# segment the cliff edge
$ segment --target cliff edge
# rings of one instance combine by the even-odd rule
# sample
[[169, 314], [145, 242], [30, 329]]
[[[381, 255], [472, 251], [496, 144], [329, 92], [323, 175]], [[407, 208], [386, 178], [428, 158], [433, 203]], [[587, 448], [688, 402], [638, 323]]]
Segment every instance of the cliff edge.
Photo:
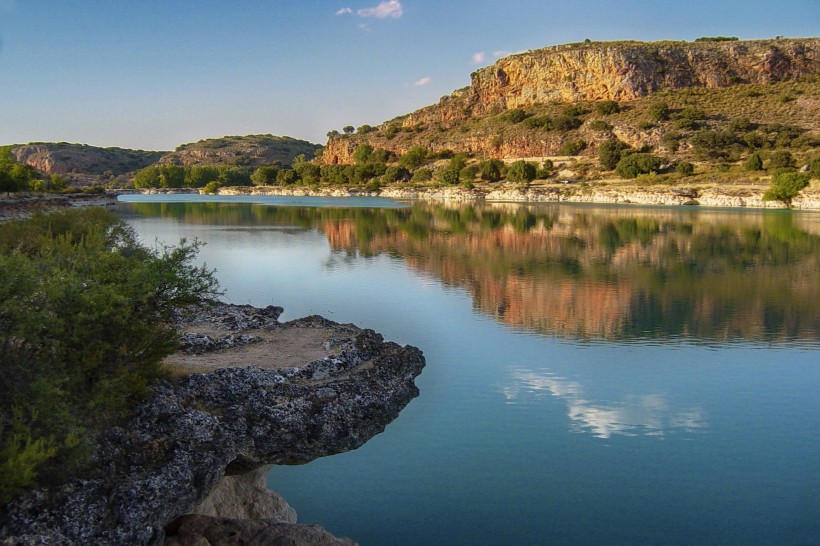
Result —
[[[355, 449], [385, 428], [418, 393], [414, 381], [425, 364], [420, 350], [387, 342], [378, 333], [312, 316], [287, 323], [277, 322], [282, 308], [270, 306], [264, 309], [221, 304], [205, 313], [183, 319], [185, 357], [177, 365], [195, 363], [198, 356], [219, 354], [234, 367], [183, 376], [174, 383], [159, 386], [127, 425], [108, 431], [94, 456], [95, 474], [56, 489], [32, 491], [10, 503], [0, 524], [3, 544], [120, 545], [159, 545], [182, 534], [200, 544], [230, 533], [244, 533], [243, 543], [269, 543], [278, 537], [290, 544], [351, 544], [335, 538], [319, 528], [296, 524], [291, 510], [272, 500], [276, 508], [262, 516], [250, 509], [251, 518], [235, 518], [236, 514], [202, 506], [224, 478], [247, 475], [258, 482], [259, 470], [270, 464], [303, 464], [319, 457]], [[293, 350], [265, 337], [282, 337], [287, 332], [313, 331], [307, 338], [319, 343], [326, 356], [294, 366], [298, 352], [267, 367], [241, 367], [248, 347], [263, 348], [272, 353]]]

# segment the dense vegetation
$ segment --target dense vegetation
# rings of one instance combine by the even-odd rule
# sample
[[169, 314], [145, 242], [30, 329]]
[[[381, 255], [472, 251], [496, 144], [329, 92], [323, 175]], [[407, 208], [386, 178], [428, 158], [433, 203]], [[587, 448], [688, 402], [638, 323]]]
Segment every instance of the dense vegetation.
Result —
[[129, 226], [101, 208], [68, 210], [0, 224], [0, 383], [4, 390], [0, 402], [0, 503], [25, 488], [62, 481], [84, 465], [97, 433], [125, 417], [135, 401], [145, 396], [152, 381], [165, 375], [160, 361], [176, 348], [176, 334], [170, 323], [175, 306], [203, 301], [216, 295], [217, 285], [213, 273], [192, 263], [200, 244], [181, 241], [179, 246], [150, 249], [142, 246]]

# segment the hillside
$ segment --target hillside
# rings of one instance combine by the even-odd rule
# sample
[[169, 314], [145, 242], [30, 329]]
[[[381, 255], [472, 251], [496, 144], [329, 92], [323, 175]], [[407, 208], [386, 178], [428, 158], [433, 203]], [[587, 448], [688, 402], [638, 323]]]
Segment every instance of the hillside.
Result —
[[30, 166], [44, 174], [57, 174], [75, 183], [84, 184], [93, 184], [107, 181], [118, 176], [136, 171], [154, 163], [167, 152], [124, 149], [115, 147], [104, 148], [80, 144], [62, 143], [34, 143], [13, 146], [11, 150], [18, 163]]
[[284, 136], [267, 135], [228, 136], [201, 140], [195, 143], [184, 144], [178, 147], [172, 152], [165, 155], [158, 161], [159, 165], [201, 166], [238, 166], [254, 168], [278, 163], [289, 166], [297, 155], [305, 155], [307, 159], [312, 159], [320, 145]]
[[[386, 122], [375, 128], [367, 126], [350, 135], [331, 134], [322, 160], [328, 164], [352, 164], [355, 148], [363, 143], [399, 156], [418, 145], [433, 153], [449, 150], [482, 157], [515, 158], [567, 155], [595, 155], [599, 143], [616, 138], [636, 148], [648, 146], [682, 157], [693, 157], [689, 138], [701, 130], [720, 130], [741, 119], [744, 131], [761, 130], [769, 139], [772, 125], [789, 125], [793, 140], [802, 135], [805, 141], [820, 132], [820, 38], [745, 41], [580, 43], [551, 47], [505, 57], [493, 65], [473, 72], [470, 86], [445, 97], [436, 104]], [[666, 116], [656, 116], [653, 108], [661, 101], [669, 108]]]

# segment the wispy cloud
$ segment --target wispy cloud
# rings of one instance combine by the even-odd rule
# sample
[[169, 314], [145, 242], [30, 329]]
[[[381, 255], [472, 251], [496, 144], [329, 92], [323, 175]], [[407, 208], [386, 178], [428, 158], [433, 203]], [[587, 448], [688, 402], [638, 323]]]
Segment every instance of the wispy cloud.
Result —
[[431, 83], [432, 79], [431, 77], [424, 77], [414, 82], [414, 86], [419, 87], [424, 86], [430, 83]]
[[368, 8], [357, 9], [356, 14], [361, 17], [372, 17], [380, 19], [389, 17], [392, 18], [400, 18], [403, 14], [403, 8], [401, 4], [398, 0], [388, 0], [378, 4], [377, 6]]
[[335, 12], [337, 16], [339, 16], [347, 14], [352, 14], [353, 10], [349, 7], [344, 7]]
[[475, 64], [475, 65], [483, 63], [485, 60], [486, 56], [484, 52], [477, 52], [472, 55], [472, 57], [471, 64]]
[[510, 55], [511, 53], [510, 51], [502, 50], [498, 50], [500, 51], [496, 51], [492, 54], [497, 58], [498, 58]]

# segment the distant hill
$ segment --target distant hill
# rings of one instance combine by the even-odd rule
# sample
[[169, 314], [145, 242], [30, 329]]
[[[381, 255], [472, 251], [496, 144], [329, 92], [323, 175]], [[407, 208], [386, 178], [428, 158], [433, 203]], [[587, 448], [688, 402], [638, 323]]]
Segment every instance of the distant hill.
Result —
[[[512, 158], [561, 155], [594, 154], [599, 143], [616, 138], [635, 147], [648, 146], [683, 152], [691, 149], [686, 140], [699, 130], [723, 130], [734, 120], [742, 120], [746, 131], [774, 125], [789, 125], [792, 135], [820, 132], [820, 39], [816, 38], [743, 41], [718, 39], [690, 42], [588, 42], [551, 47], [505, 57], [494, 64], [471, 73], [471, 85], [446, 96], [436, 104], [372, 127], [366, 126], [351, 134], [331, 133], [322, 159], [329, 164], [352, 164], [355, 147], [365, 144], [400, 156], [416, 145], [435, 153], [451, 150], [479, 157]], [[665, 115], [656, 115], [652, 108], [661, 101], [669, 108]], [[601, 104], [616, 103], [609, 111]]]
[[316, 151], [321, 145], [284, 136], [266, 135], [228, 136], [201, 140], [195, 143], [184, 144], [159, 159], [158, 165], [205, 166], [240, 166], [252, 168], [279, 163], [284, 166], [290, 166], [295, 157], [302, 154], [308, 159], [313, 159]]
[[75, 185], [91, 185], [111, 183], [121, 186], [126, 185], [136, 172], [153, 165], [208, 166], [236, 166], [251, 169], [265, 165], [275, 165], [290, 166], [296, 156], [303, 154], [309, 159], [313, 159], [320, 145], [284, 136], [260, 135], [248, 135], [206, 139], [193, 143], [180, 145], [173, 152], [136, 150], [117, 148], [102, 148], [84, 144], [58, 143], [32, 143], [12, 146], [11, 151], [18, 162], [32, 167], [45, 174], [59, 174]]
[[106, 148], [61, 142], [59, 143], [33, 143], [12, 146], [11, 151], [19, 163], [28, 165], [45, 174], [58, 174], [75, 183], [86, 184], [94, 184], [136, 171], [154, 163], [168, 152], [124, 149], [114, 147]]

